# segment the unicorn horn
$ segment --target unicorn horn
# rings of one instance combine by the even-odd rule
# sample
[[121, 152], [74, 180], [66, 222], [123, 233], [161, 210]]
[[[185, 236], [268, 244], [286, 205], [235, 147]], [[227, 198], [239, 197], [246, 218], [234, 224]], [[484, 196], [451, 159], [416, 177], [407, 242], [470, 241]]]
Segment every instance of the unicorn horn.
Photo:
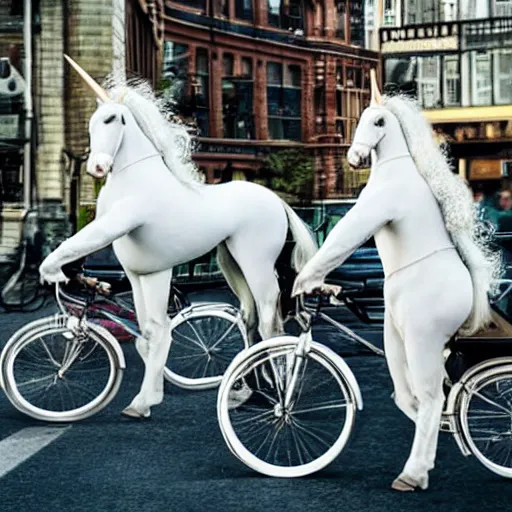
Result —
[[377, 105], [381, 105], [383, 102], [382, 96], [379, 90], [375, 69], [371, 69], [370, 71], [371, 87], [371, 104]]
[[78, 73], [84, 80], [94, 92], [101, 101], [106, 102], [111, 101], [107, 93], [94, 79], [73, 60], [68, 55], [64, 54], [65, 58], [68, 62]]

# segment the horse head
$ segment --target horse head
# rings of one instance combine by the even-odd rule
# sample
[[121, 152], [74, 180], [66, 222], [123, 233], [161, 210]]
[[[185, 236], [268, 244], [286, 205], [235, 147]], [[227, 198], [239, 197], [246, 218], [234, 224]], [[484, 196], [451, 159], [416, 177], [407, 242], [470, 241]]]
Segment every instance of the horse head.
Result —
[[94, 177], [100, 179], [106, 176], [112, 168], [114, 161], [123, 141], [124, 134], [127, 128], [127, 122], [131, 124], [135, 122], [131, 113], [126, 106], [118, 103], [101, 103], [98, 108], [89, 121], [90, 153], [87, 163], [87, 172]]
[[384, 100], [379, 91], [376, 79], [375, 71], [372, 68], [371, 73], [372, 96], [370, 106], [364, 110], [361, 116], [355, 132], [352, 144], [347, 154], [348, 163], [354, 168], [360, 168], [370, 157], [372, 150], [377, 150], [382, 141], [386, 138], [395, 142], [399, 138], [404, 139], [400, 124], [396, 117], [384, 104]]

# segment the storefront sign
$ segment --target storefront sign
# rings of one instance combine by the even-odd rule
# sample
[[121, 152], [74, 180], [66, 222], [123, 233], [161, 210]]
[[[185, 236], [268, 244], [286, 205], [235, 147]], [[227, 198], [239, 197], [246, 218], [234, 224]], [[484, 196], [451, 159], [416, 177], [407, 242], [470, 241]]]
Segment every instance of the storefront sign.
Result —
[[0, 115], [0, 138], [18, 138], [19, 134], [19, 115]]
[[381, 44], [381, 52], [385, 54], [400, 53], [416, 53], [437, 51], [458, 50], [458, 36], [449, 36], [451, 37], [439, 38], [434, 38], [418, 39], [395, 41], [389, 41]]

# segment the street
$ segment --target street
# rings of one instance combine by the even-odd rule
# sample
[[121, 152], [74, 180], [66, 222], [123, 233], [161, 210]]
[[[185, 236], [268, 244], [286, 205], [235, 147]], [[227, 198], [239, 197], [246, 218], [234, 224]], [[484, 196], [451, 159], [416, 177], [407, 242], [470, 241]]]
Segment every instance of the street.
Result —
[[[512, 482], [500, 478], [485, 470], [472, 458], [464, 458], [449, 434], [441, 434], [437, 467], [430, 475], [430, 490], [415, 494], [394, 492], [390, 488], [391, 481], [398, 475], [409, 452], [414, 427], [395, 406], [390, 397], [392, 389], [385, 361], [352, 342], [345, 342], [331, 327], [317, 326], [314, 337], [345, 356], [359, 383], [365, 403], [364, 410], [358, 414], [353, 435], [346, 448], [334, 463], [321, 472], [302, 479], [283, 480], [264, 477], [247, 468], [230, 453], [223, 440], [217, 424], [215, 391], [199, 392], [184, 391], [166, 384], [166, 395], [163, 404], [153, 408], [152, 419], [136, 421], [121, 417], [120, 412], [137, 392], [141, 382], [143, 366], [132, 343], [124, 344], [127, 366], [119, 394], [105, 410], [88, 420], [69, 426], [48, 426], [20, 415], [4, 397], [0, 396], [0, 512], [65, 511], [151, 512], [164, 510], [189, 511], [362, 511], [443, 511], [510, 510], [512, 499]], [[53, 312], [55, 307], [51, 306], [44, 310], [29, 314], [1, 313], [1, 347], [14, 331], [28, 321]], [[371, 332], [369, 338], [380, 342], [381, 332]], [[351, 321], [361, 333], [366, 328]]]

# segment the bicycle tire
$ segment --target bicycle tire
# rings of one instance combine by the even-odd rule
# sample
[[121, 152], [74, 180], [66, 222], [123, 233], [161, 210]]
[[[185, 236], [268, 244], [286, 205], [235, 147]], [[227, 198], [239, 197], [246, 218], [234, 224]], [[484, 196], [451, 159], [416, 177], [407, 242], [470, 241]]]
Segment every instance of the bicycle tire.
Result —
[[190, 306], [177, 314], [171, 321], [171, 344], [164, 372], [165, 379], [181, 388], [192, 390], [202, 390], [215, 388], [220, 384], [224, 373], [234, 357], [249, 346], [246, 328], [239, 311], [229, 304], [217, 303]]
[[[299, 337], [283, 336], [259, 343], [237, 356], [225, 373], [218, 395], [217, 410], [219, 425], [224, 439], [232, 453], [251, 469], [268, 476], [285, 478], [301, 477], [319, 471], [332, 462], [341, 452], [348, 441], [355, 422], [356, 410], [363, 407], [359, 389], [354, 376], [341, 358], [325, 346], [312, 342], [310, 350], [304, 357], [304, 371], [301, 375], [299, 390], [289, 410], [279, 412], [277, 407], [280, 403], [279, 388], [284, 395], [290, 373], [285, 369], [278, 383], [274, 378], [273, 386], [269, 385], [268, 374], [263, 367], [272, 361], [280, 368], [287, 366], [296, 349]], [[230, 405], [230, 396], [233, 390], [240, 388], [240, 384], [252, 379], [251, 396], [235, 409]], [[308, 389], [304, 388], [306, 382], [312, 382], [316, 375], [324, 375], [337, 389], [335, 398], [325, 398], [325, 390], [308, 384]], [[313, 370], [306, 377], [306, 371], [310, 362]], [[264, 445], [270, 439], [266, 455]], [[297, 433], [301, 433], [302, 439], [297, 441]], [[309, 446], [302, 444], [306, 438]], [[310, 398], [312, 406], [306, 405]], [[332, 434], [327, 431], [332, 428]]]
[[[88, 337], [78, 340], [75, 334], [64, 322], [67, 315], [57, 315], [34, 322], [31, 328], [24, 328], [20, 334], [15, 333], [4, 349], [0, 358], [2, 382], [5, 394], [13, 406], [24, 414], [41, 421], [64, 423], [82, 420], [100, 412], [116, 395], [122, 380], [124, 366], [124, 359], [116, 347], [117, 342], [107, 331], [96, 325], [87, 322], [84, 331]], [[89, 378], [89, 383], [99, 383], [98, 372], [105, 373], [103, 367], [108, 365], [107, 376], [105, 383], [98, 393], [84, 392], [85, 387], [83, 383], [75, 384], [72, 379], [77, 379], [77, 367], [80, 363], [85, 367], [84, 372], [94, 373], [94, 378]], [[44, 405], [57, 403], [55, 397], [60, 397], [62, 405], [64, 400], [63, 388], [67, 390], [73, 406], [69, 408]], [[79, 404], [71, 392], [73, 386], [86, 396]], [[65, 367], [70, 358], [65, 359], [73, 349], [77, 354], [70, 364]], [[57, 341], [45, 342], [44, 337], [58, 335]], [[40, 366], [45, 376], [34, 376]], [[21, 373], [27, 375], [27, 380], [22, 382]], [[49, 397], [49, 392], [55, 392], [53, 396]], [[61, 369], [63, 376], [58, 376]], [[70, 349], [71, 344], [76, 348]]]

